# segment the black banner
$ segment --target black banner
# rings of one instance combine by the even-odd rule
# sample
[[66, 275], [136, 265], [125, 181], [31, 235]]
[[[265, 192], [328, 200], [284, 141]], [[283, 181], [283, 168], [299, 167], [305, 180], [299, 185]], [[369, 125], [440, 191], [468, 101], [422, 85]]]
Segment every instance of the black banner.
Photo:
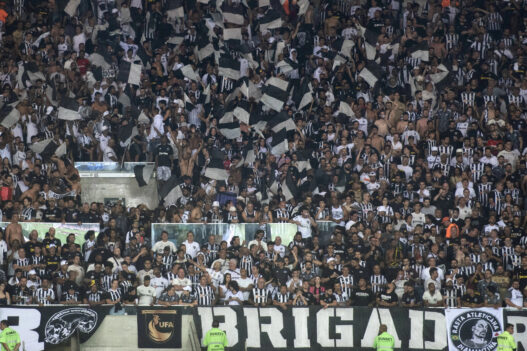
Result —
[[99, 306], [92, 308], [85, 306], [69, 307], [63, 306], [29, 307], [17, 306], [15, 307], [4, 307], [0, 309], [0, 319], [9, 321], [11, 326], [19, 332], [24, 343], [25, 350], [46, 350], [49, 346], [66, 342], [74, 335], [78, 332], [81, 343], [89, 339], [96, 331], [109, 311], [111, 306]]
[[211, 327], [213, 319], [219, 319], [221, 330], [226, 330], [229, 343], [229, 350], [322, 350], [326, 351], [337, 350], [355, 351], [372, 349], [374, 339], [378, 334], [380, 324], [387, 324], [389, 333], [395, 337], [395, 350], [447, 350], [446, 322], [443, 309], [371, 308], [367, 307], [337, 308], [323, 308], [319, 306], [289, 308], [285, 310], [278, 308], [263, 308], [223, 306], [225, 307], [198, 307], [194, 313], [194, 319], [200, 339]]
[[175, 308], [169, 309], [165, 307], [137, 307], [138, 348], [181, 348], [182, 343], [181, 338], [181, 319], [182, 309]]

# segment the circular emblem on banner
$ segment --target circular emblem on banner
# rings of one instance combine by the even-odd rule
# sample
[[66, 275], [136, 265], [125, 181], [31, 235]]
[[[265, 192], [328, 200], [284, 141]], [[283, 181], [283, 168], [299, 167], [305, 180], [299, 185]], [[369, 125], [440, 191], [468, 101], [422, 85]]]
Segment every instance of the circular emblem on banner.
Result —
[[92, 310], [84, 308], [71, 308], [62, 310], [52, 315], [47, 322], [45, 328], [45, 342], [51, 344], [58, 344], [67, 340], [77, 330], [83, 333], [88, 334], [93, 331], [97, 324], [98, 316], [96, 312]]
[[459, 314], [451, 323], [450, 328], [451, 340], [457, 349], [462, 350], [492, 351], [496, 349], [497, 345], [496, 338], [501, 332], [500, 322], [493, 314], [482, 311], [470, 311]]

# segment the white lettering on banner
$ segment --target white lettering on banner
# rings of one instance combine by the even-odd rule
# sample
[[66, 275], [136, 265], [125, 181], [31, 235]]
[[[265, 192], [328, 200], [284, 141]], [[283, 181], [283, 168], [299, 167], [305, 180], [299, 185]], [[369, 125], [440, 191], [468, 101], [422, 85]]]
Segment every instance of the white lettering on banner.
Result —
[[373, 342], [378, 333], [381, 322], [387, 326], [388, 332], [394, 337], [395, 341], [395, 348], [401, 348], [401, 341], [399, 338], [391, 315], [389, 309], [379, 309], [373, 308], [369, 319], [367, 328], [361, 341], [361, 347], [373, 347]]
[[294, 344], [294, 348], [310, 348], [310, 340], [308, 330], [308, 319], [310, 312], [308, 308], [295, 308], [291, 310], [294, 318], [295, 335]]
[[[527, 348], [527, 317], [508, 315], [507, 318], [507, 323], [513, 324], [514, 326], [514, 337], [518, 344], [518, 346], [522, 346], [524, 350]], [[523, 326], [521, 327], [523, 328], [518, 328], [519, 325]], [[524, 330], [520, 333], [519, 330]]]
[[261, 324], [261, 332], [267, 333], [268, 336], [274, 348], [287, 348], [287, 340], [282, 336], [281, 332], [284, 327], [283, 314], [276, 308], [264, 308], [260, 310], [260, 317], [270, 317], [271, 320], [269, 324]]
[[[228, 307], [215, 307], [214, 309], [210, 307], [198, 307], [198, 313], [201, 319], [202, 335], [204, 337], [209, 329], [211, 328], [214, 317], [219, 316], [223, 316], [225, 321], [219, 325], [219, 329], [226, 331], [228, 342], [230, 347], [236, 346], [239, 342], [239, 338], [237, 326], [237, 317], [236, 312], [232, 309]], [[201, 342], [203, 343], [203, 339]]]
[[322, 348], [327, 347], [334, 347], [334, 340], [329, 338], [329, 318], [334, 315], [334, 308], [328, 308], [326, 309], [322, 309], [317, 312], [316, 324], [317, 334], [317, 341]]
[[[336, 347], [354, 347], [353, 332], [353, 325], [336, 325], [335, 330], [336, 328], [336, 333], [340, 334], [340, 339], [336, 339]], [[339, 309], [341, 308], [335, 310], [336, 316], [341, 318], [342, 321], [353, 321], [353, 309]]]
[[423, 316], [423, 312], [418, 310], [409, 310], [410, 327], [410, 332], [409, 349], [422, 349], [424, 340], [423, 339], [423, 321], [424, 323]]
[[0, 309], [0, 320], [2, 320], [15, 317], [18, 318], [18, 325], [13, 325], [12, 328], [16, 330], [20, 335], [23, 345], [20, 350], [33, 351], [40, 351], [44, 350], [44, 343], [39, 341], [39, 334], [35, 330], [39, 327], [41, 319], [41, 313], [36, 309], [7, 308], [3, 309]]
[[261, 348], [260, 332], [259, 309], [257, 308], [244, 308], [244, 314], [246, 318], [247, 334], [246, 344], [246, 348], [250, 347], [253, 348]]
[[[443, 326], [445, 326], [445, 317], [443, 313], [439, 312], [425, 311], [425, 320], [434, 321], [434, 341], [425, 341], [425, 345], [424, 345], [427, 350], [442, 350], [447, 347], [447, 329]], [[423, 335], [425, 330], [421, 324], [421, 330], [420, 334]]]

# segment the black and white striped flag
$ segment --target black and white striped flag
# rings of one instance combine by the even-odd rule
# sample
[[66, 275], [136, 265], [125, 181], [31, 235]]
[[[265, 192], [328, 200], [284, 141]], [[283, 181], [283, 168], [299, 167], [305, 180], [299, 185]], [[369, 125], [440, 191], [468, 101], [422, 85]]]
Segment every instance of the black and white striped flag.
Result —
[[287, 136], [287, 132], [285, 128], [284, 128], [278, 132], [273, 134], [271, 144], [271, 153], [276, 156], [279, 156], [288, 151], [289, 149], [288, 141]]
[[282, 27], [282, 23], [283, 23], [279, 12], [273, 9], [269, 9], [264, 15], [263, 17], [258, 20], [260, 33], [261, 32], [263, 32], [267, 30], [274, 29]]
[[166, 13], [168, 18], [184, 18], [185, 14], [184, 13], [183, 0], [167, 0], [166, 5]]
[[359, 75], [361, 77], [371, 86], [369, 87], [374, 87], [377, 82], [384, 76], [384, 71], [383, 71], [381, 66], [375, 62], [373, 61], [368, 61], [365, 66], [361, 71]]
[[224, 19], [224, 23], [228, 23], [238, 25], [243, 25], [245, 16], [244, 15], [244, 8], [241, 3], [235, 4], [230, 4], [224, 1], [221, 6], [221, 10]]
[[272, 118], [268, 123], [269, 128], [275, 133], [277, 133], [283, 129], [287, 131], [294, 130], [296, 130], [296, 126], [293, 120], [288, 114], [287, 112], [283, 111], [282, 111], [273, 116]]
[[213, 44], [210, 42], [206, 36], [201, 36], [197, 41], [196, 49], [197, 51], [196, 53], [199, 61], [202, 61], [209, 57], [213, 55], [215, 51]]
[[54, 155], [60, 157], [66, 154], [66, 145], [67, 144], [63, 143], [59, 145], [55, 142], [53, 138], [50, 138], [33, 144], [29, 147], [35, 154], [40, 154], [43, 159], [48, 159]]
[[181, 182], [179, 178], [174, 175], [172, 175], [163, 185], [159, 193], [160, 198], [163, 202], [164, 206], [168, 207], [177, 203], [176, 202], [183, 194], [180, 186]]
[[140, 85], [142, 66], [138, 64], [122, 61], [119, 67], [119, 73], [117, 79], [119, 81], [139, 86]]
[[426, 40], [424, 40], [409, 48], [409, 51], [412, 58], [420, 59], [425, 62], [429, 62], [429, 46]]
[[361, 27], [360, 26], [361, 33], [364, 40], [365, 49], [366, 51], [366, 55], [368, 60], [374, 60], [376, 56], [377, 52], [376, 50], [376, 46], [378, 39], [378, 33], [374, 31], [367, 28]]
[[10, 128], [16, 124], [20, 119], [20, 113], [16, 107], [12, 104], [5, 104], [0, 110], [0, 118], [1, 120], [0, 125], [1, 125], [6, 128]]
[[154, 169], [154, 164], [152, 163], [148, 163], [150, 164], [138, 165], [134, 166], [134, 174], [136, 179], [139, 186], [140, 187], [146, 186], [149, 182], [153, 173]]
[[353, 118], [355, 117], [355, 113], [353, 111], [351, 107], [348, 103], [344, 101], [340, 101], [339, 106], [339, 113], [342, 113], [349, 117]]
[[232, 110], [226, 112], [222, 118], [218, 122], [218, 131], [228, 139], [235, 139], [241, 136], [240, 123], [234, 119], [234, 115]]
[[224, 155], [221, 151], [217, 150], [212, 150], [210, 154], [210, 161], [205, 169], [204, 176], [210, 179], [219, 180], [227, 180], [229, 176], [229, 172], [225, 168], [223, 163], [224, 159], [223, 160]]
[[244, 100], [240, 100], [237, 104], [233, 111], [233, 114], [239, 121], [244, 123], [248, 125], [250, 124], [250, 103]]
[[278, 112], [282, 110], [284, 103], [287, 101], [289, 94], [287, 91], [288, 86], [288, 82], [276, 77], [270, 77], [266, 82], [262, 90], [263, 95], [260, 100], [263, 104], [272, 109]]
[[219, 61], [219, 65], [218, 74], [221, 76], [237, 81], [240, 77], [240, 61], [232, 58], [227, 55], [221, 55]]
[[58, 110], [58, 119], [73, 121], [74, 120], [78, 120], [82, 118], [78, 111], [80, 106], [75, 99], [67, 97], [63, 97], [61, 101]]
[[185, 110], [188, 111], [192, 111], [195, 107], [195, 106], [190, 99], [186, 93], [184, 93], [184, 98]]
[[227, 28], [223, 29], [223, 40], [231, 46], [238, 47], [242, 39], [242, 33], [241, 28]]
[[303, 108], [307, 106], [313, 101], [313, 97], [312, 86], [308, 78], [304, 77], [301, 84], [300, 84], [299, 88], [295, 88], [293, 95], [293, 100], [298, 110], [302, 110]]
[[138, 135], [138, 130], [136, 126], [133, 123], [129, 122], [128, 124], [119, 128], [119, 135], [118, 135], [121, 147], [125, 148], [129, 146], [133, 138], [134, 137]]

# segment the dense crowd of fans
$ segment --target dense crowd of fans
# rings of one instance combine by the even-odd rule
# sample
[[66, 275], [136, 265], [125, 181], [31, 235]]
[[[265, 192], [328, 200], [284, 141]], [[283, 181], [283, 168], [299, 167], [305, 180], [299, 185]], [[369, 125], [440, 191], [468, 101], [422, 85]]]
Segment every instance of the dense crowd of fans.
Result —
[[[505, 306], [521, 308], [527, 295], [527, 273], [525, 197], [527, 190], [527, 78], [527, 1], [440, 0], [221, 1], [81, 0], [77, 7], [75, 1], [13, 0], [0, 5], [2, 118], [14, 107], [21, 114], [18, 122], [0, 125], [1, 214], [7, 226], [0, 236], [0, 304], [104, 304], [274, 305], [431, 306]], [[112, 206], [82, 203], [82, 192], [74, 161], [154, 161], [160, 189], [176, 178], [182, 193], [172, 202], [163, 197], [158, 208]], [[150, 223], [262, 223], [295, 223], [299, 230], [291, 244], [260, 230], [249, 234], [253, 239], [197, 243], [192, 232], [177, 248], [164, 232], [160, 241], [150, 242]], [[274, 153], [278, 133], [258, 122], [271, 120], [276, 112], [260, 101], [262, 88], [271, 76], [288, 82], [288, 97], [282, 109], [295, 125], [287, 130], [287, 152]], [[23, 237], [20, 221], [101, 223], [100, 235], [88, 231], [81, 246], [72, 234], [65, 243], [57, 239], [53, 229]], [[236, 138], [222, 131], [222, 120], [235, 106], [245, 106], [251, 117], [249, 121], [237, 114], [228, 121], [238, 129]], [[67, 98], [78, 102], [79, 118], [61, 118], [59, 108]], [[316, 221], [337, 223], [328, 244], [322, 246]], [[206, 170], [219, 155], [228, 179], [208, 178]], [[124, 62], [143, 66], [138, 85], [123, 75]], [[239, 81], [220, 68], [219, 56], [238, 62]], [[372, 60], [384, 70], [374, 83], [361, 73]], [[33, 146], [48, 139], [67, 149], [35, 152]], [[309, 104], [300, 107], [294, 94], [309, 85]], [[241, 38], [223, 39], [227, 30], [241, 28]], [[269, 14], [279, 13], [279, 25], [268, 25]], [[347, 54], [342, 55], [343, 38], [354, 43]], [[448, 73], [446, 80], [435, 79], [440, 70]], [[212, 44], [212, 56], [203, 52], [206, 43]], [[230, 201], [222, 201], [221, 194], [231, 194]]]

